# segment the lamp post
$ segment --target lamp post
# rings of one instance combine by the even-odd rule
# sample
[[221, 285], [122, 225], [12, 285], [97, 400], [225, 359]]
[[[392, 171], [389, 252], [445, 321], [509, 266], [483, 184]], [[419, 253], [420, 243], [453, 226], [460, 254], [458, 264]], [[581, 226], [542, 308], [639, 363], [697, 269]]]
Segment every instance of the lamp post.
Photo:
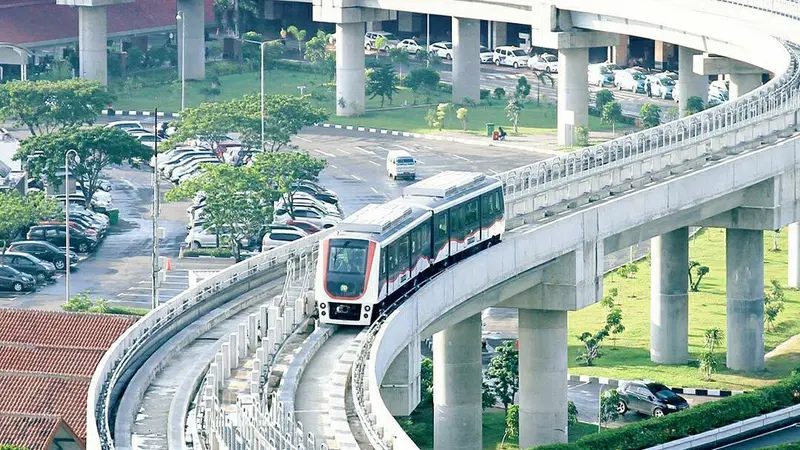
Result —
[[259, 44], [260, 48], [260, 98], [261, 120], [261, 146], [262, 152], [265, 147], [265, 70], [265, 47], [270, 41], [266, 41], [260, 42], [246, 39], [242, 39], [242, 42], [255, 44]]
[[71, 260], [70, 237], [70, 220], [69, 205], [70, 195], [68, 185], [70, 170], [70, 156], [71, 154], [76, 164], [81, 162], [76, 150], [70, 149], [65, 154], [64, 184], [65, 200], [65, 214], [66, 218], [65, 233], [66, 246], [65, 257], [65, 281], [66, 285], [65, 292], [65, 304], [69, 303], [70, 295], [70, 270]]
[[176, 16], [176, 20], [180, 22], [181, 26], [181, 32], [180, 36], [181, 44], [181, 63], [180, 61], [181, 69], [181, 112], [183, 112], [185, 107], [185, 61], [186, 49], [185, 45], [186, 41], [185, 31], [186, 31], [183, 11], [179, 10]]
[[426, 50], [428, 53], [428, 58], [426, 58], [426, 67], [430, 67], [430, 44], [431, 46], [430, 39], [430, 13], [425, 16], [427, 17], [426, 32], [426, 46], [427, 46]]

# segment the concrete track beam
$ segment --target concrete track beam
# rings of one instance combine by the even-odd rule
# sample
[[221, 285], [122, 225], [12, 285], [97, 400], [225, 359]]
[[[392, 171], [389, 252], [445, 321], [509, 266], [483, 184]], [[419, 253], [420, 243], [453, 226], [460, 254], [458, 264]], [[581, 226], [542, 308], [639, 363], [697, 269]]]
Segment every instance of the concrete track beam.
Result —
[[413, 340], [411, 344], [405, 347], [394, 360], [383, 378], [380, 391], [381, 396], [392, 415], [397, 416], [409, 416], [421, 400], [420, 374], [421, 370], [421, 354], [419, 340]]
[[695, 73], [706, 76], [711, 75], [736, 73], [747, 74], [762, 74], [764, 70], [750, 64], [719, 56], [710, 56], [706, 54], [693, 55], [693, 69]]

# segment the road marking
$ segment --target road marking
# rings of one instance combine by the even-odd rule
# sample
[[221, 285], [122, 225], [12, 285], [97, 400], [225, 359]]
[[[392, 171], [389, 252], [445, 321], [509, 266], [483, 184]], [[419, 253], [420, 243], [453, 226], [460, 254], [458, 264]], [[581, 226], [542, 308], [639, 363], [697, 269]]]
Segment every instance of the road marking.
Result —
[[471, 160], [456, 154], [453, 155], [453, 156], [460, 159], [470, 163], [472, 162]]
[[350, 155], [351, 153], [345, 150], [338, 148], [336, 150], [343, 153], [343, 154]]
[[415, 162], [416, 162], [423, 165], [425, 164], [424, 162], [420, 160], [415, 158]]
[[379, 194], [379, 191], [373, 187], [370, 187], [370, 188], [375, 194]]
[[329, 166], [334, 169], [337, 169], [337, 166], [330, 164]]
[[358, 146], [354, 146], [354, 148], [360, 151], [361, 151], [366, 154], [375, 155], [375, 153], [369, 150], [367, 150], [363, 148]]
[[336, 156], [336, 155], [329, 153], [323, 151], [318, 149], [313, 149], [316, 151], [320, 153], [329, 157], [335, 158]]
[[145, 297], [150, 298], [152, 294], [147, 294], [143, 293], [139, 294], [140, 293], [130, 293], [125, 292], [117, 294], [118, 297]]
[[584, 386], [590, 384], [590, 382], [583, 382], [583, 383], [573, 386], [569, 386], [568, 389], [579, 388]]
[[363, 179], [358, 177], [359, 176], [353, 175], [351, 173], [351, 176], [355, 179], [359, 181], [365, 182], [366, 180]]
[[395, 144], [395, 146], [407, 151], [411, 153], [416, 153], [416, 150], [415, 150], [411, 148], [407, 147], [397, 144]]
[[309, 143], [314, 142], [310, 139], [305, 138], [298, 136], [300, 135], [295, 135], [296, 138]]
[[376, 144], [375, 148], [388, 152], [390, 151], [387, 148], [377, 145]]
[[368, 162], [375, 165], [376, 166], [380, 167], [381, 165], [374, 161], [370, 160]]
[[[150, 291], [152, 287], [148, 286], [138, 286], [134, 287], [131, 287], [127, 290], [131, 291], [144, 290]], [[165, 288], [159, 288], [160, 291], [170, 291], [181, 292], [185, 290], [186, 289]]]
[[488, 170], [491, 172], [492, 172], [492, 174], [496, 175], [500, 172], [498, 172], [494, 170], [489, 168]]

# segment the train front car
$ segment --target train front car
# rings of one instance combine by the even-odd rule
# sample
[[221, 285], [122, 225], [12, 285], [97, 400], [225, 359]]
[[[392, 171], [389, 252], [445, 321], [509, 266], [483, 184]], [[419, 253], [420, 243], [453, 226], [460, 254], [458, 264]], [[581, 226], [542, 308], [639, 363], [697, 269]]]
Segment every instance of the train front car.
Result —
[[315, 286], [315, 291], [320, 313], [320, 318], [323, 323], [354, 325], [369, 325], [374, 300], [378, 295], [379, 252], [377, 243], [359, 236], [348, 236], [348, 232], [325, 239], [321, 241]]

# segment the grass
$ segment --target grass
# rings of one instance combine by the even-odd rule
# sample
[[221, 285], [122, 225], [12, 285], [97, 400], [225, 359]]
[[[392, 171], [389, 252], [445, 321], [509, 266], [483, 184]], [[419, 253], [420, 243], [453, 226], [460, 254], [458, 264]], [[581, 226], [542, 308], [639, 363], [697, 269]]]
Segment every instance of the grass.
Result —
[[[779, 354], [767, 360], [765, 370], [759, 373], [745, 373], [732, 371], [724, 367], [724, 343], [719, 353], [720, 366], [710, 381], [705, 381], [695, 362], [687, 365], [671, 366], [652, 364], [649, 353], [650, 337], [650, 266], [648, 261], [638, 263], [639, 271], [634, 278], [624, 279], [613, 273], [604, 278], [604, 289], [607, 295], [610, 288], [617, 287], [619, 291], [618, 299], [623, 311], [623, 323], [626, 329], [618, 338], [614, 350], [610, 338], [603, 343], [603, 357], [596, 360], [593, 368], [580, 365], [575, 360], [583, 345], [576, 338], [583, 331], [598, 331], [605, 313], [599, 303], [569, 314], [569, 343], [570, 373], [625, 379], [643, 378], [657, 380], [674, 386], [736, 389], [750, 389], [772, 383], [789, 374], [800, 363], [800, 342], [794, 340], [781, 347]], [[703, 331], [714, 326], [726, 331], [725, 233], [723, 229], [705, 229], [690, 241], [690, 259], [698, 261], [710, 268], [710, 273], [703, 278], [699, 292], [690, 292], [689, 335], [690, 359], [697, 359], [703, 348]], [[769, 351], [800, 332], [800, 291], [786, 289], [786, 307], [776, 321], [776, 330], [765, 333], [765, 351]], [[772, 278], [785, 284], [788, 262], [786, 232], [780, 233], [778, 239], [779, 251], [772, 252], [772, 232], [765, 232], [765, 252], [764, 279], [767, 286]]]
[[[337, 124], [361, 126], [422, 133], [429, 133], [439, 131], [430, 129], [425, 119], [428, 107], [372, 111], [371, 109], [380, 108], [380, 98], [367, 98], [366, 107], [368, 111], [360, 117], [335, 117], [335, 99], [334, 86], [319, 74], [281, 69], [267, 71], [265, 78], [265, 94], [299, 94], [298, 86], [305, 86], [305, 92], [310, 94], [315, 106], [325, 108], [331, 115], [330, 121]], [[153, 85], [152, 79], [170, 79], [168, 73], [159, 72], [143, 76], [139, 79], [112, 83], [112, 89], [118, 97], [114, 105], [117, 110], [153, 110], [156, 106], [161, 111], [180, 111], [181, 86], [176, 77], [172, 83]], [[492, 99], [491, 103], [469, 108], [466, 133], [485, 136], [485, 123], [494, 123], [505, 128], [510, 134], [513, 128], [504, 110], [505, 101]], [[519, 124], [520, 134], [554, 133], [556, 126], [556, 107], [545, 103], [537, 107], [535, 102], [528, 102], [521, 114]], [[260, 92], [260, 81], [258, 71], [219, 75], [220, 95], [212, 99], [222, 101]], [[203, 92], [208, 83], [200, 81], [188, 81], [186, 87], [186, 107], [193, 107], [210, 100]], [[392, 106], [386, 101], [385, 107], [400, 107], [414, 104], [413, 93], [408, 89], [403, 88], [395, 95]], [[455, 107], [445, 121], [445, 131], [462, 131], [462, 123], [455, 118]], [[611, 130], [610, 125], [601, 123], [600, 118], [589, 116], [589, 130]], [[451, 94], [444, 92], [435, 92], [430, 99], [430, 103], [451, 102]]]
[[[487, 450], [507, 450], [518, 449], [518, 439], [514, 437], [507, 437], [501, 446], [505, 429], [505, 414], [503, 410], [497, 409], [490, 409], [483, 412], [482, 423], [483, 436], [482, 441], [482, 449]], [[400, 419], [401, 423], [408, 434], [422, 450], [433, 450], [433, 408], [429, 405], [420, 407], [410, 415], [412, 425], [406, 420]], [[597, 432], [597, 426], [580, 422], [569, 427], [569, 442], [573, 442], [586, 435]]]

